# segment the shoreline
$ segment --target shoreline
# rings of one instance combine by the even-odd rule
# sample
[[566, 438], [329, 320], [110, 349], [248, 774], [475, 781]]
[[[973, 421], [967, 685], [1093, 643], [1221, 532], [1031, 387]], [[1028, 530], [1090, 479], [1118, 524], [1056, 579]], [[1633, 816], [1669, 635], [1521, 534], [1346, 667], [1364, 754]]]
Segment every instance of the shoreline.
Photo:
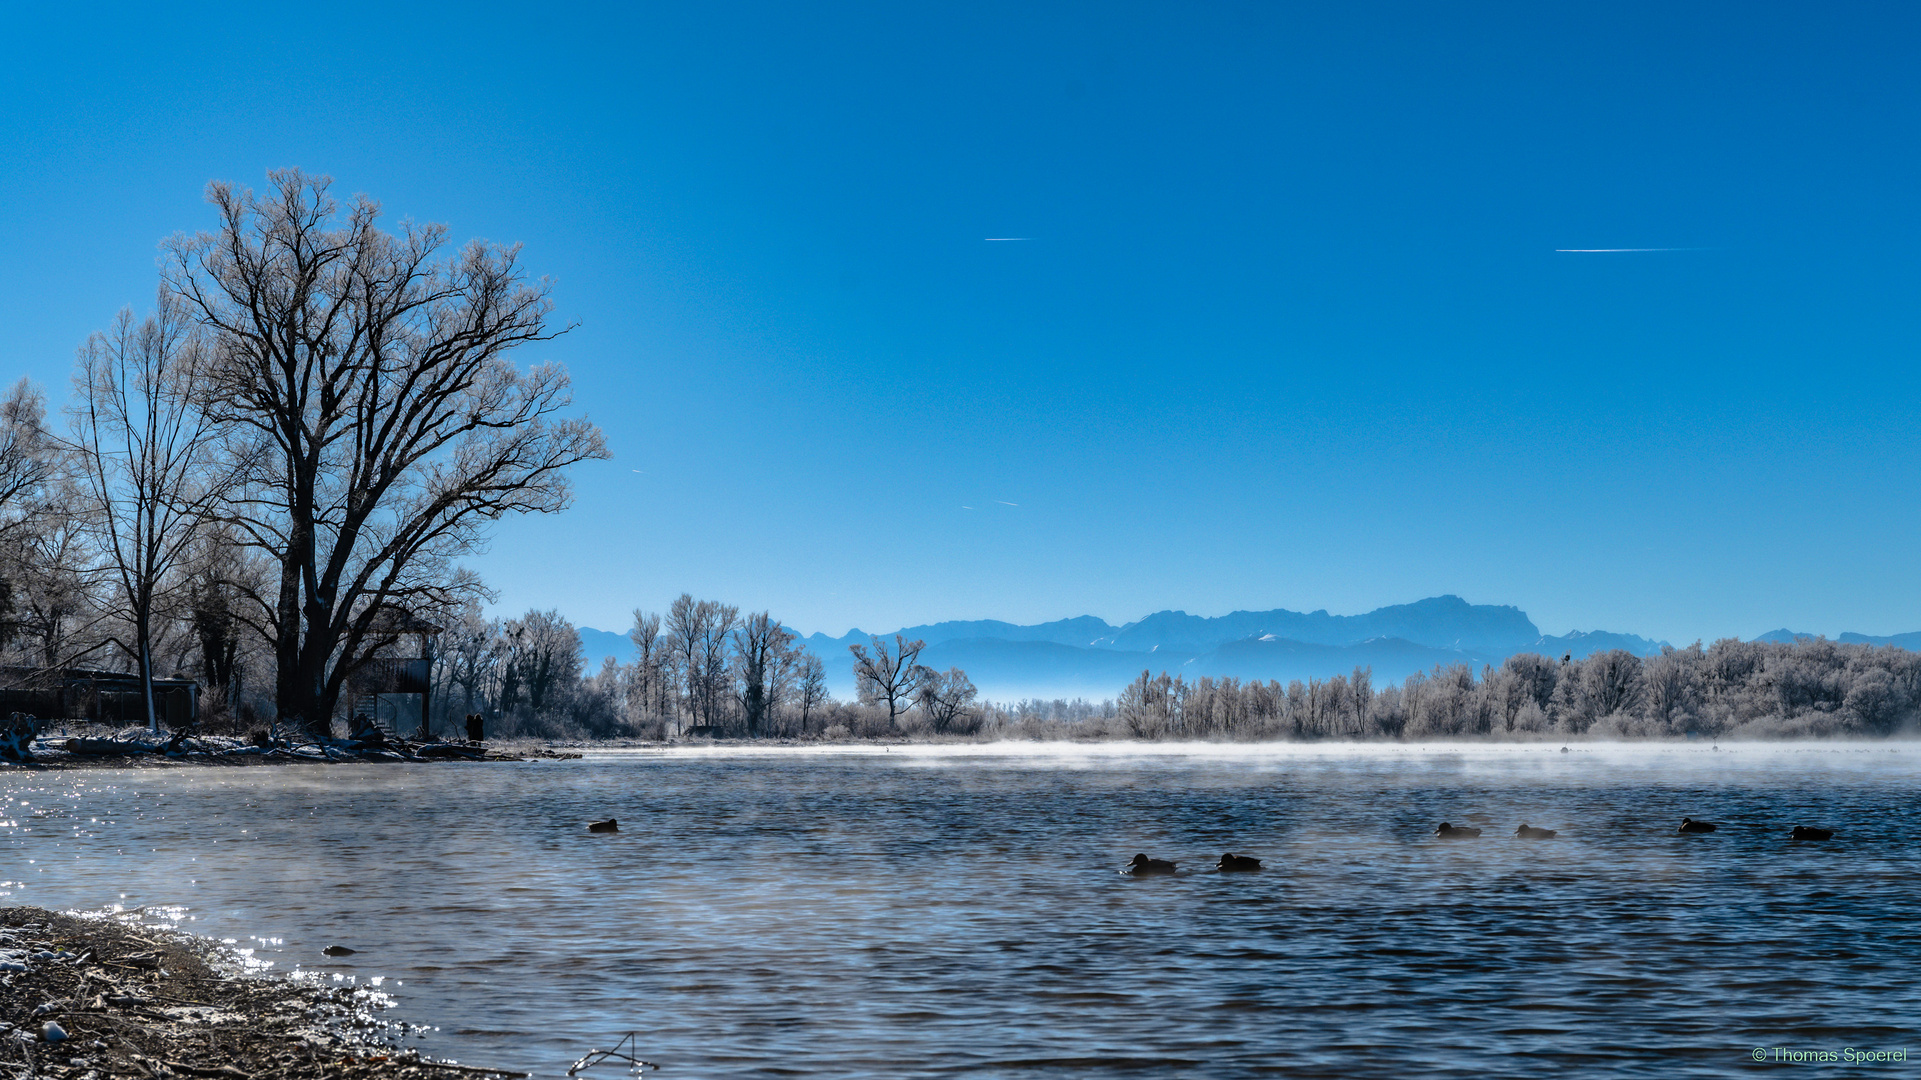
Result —
[[[1921, 754], [1921, 740], [1910, 734], [1886, 737], [1828, 738], [1621, 739], [1568, 736], [1529, 739], [1471, 738], [1403, 740], [1291, 740], [1040, 738], [854, 738], [835, 740], [790, 738], [734, 739], [729, 738], [568, 740], [508, 739], [491, 746], [460, 743], [413, 743], [401, 740], [366, 745], [344, 740], [263, 748], [224, 738], [231, 746], [166, 754], [161, 745], [124, 740], [120, 752], [72, 752], [62, 748], [68, 736], [45, 736], [34, 745], [34, 759], [25, 762], [0, 759], [0, 773], [116, 769], [235, 768], [300, 765], [507, 763], [579, 760], [585, 757], [659, 756], [663, 757], [844, 755], [929, 757], [1246, 758], [1297, 758], [1447, 754], [1500, 757], [1522, 754], [1633, 756], [1680, 753], [1776, 756], [1782, 754]], [[74, 736], [73, 740], [98, 745], [107, 741]]]
[[396, 1045], [395, 1024], [376, 1018], [384, 997], [363, 987], [324, 985], [277, 975], [244, 975], [218, 944], [182, 931], [149, 928], [101, 916], [79, 916], [31, 906], [0, 907], [0, 1033], [0, 1067], [57, 1080], [107, 1080], [114, 1077], [205, 1077], [238, 1080], [524, 1080], [526, 1072], [434, 1061]]
[[134, 732], [123, 731], [110, 738], [60, 734], [39, 736], [31, 745], [27, 761], [0, 757], [0, 766], [30, 770], [59, 771], [75, 769], [214, 767], [238, 768], [293, 765], [374, 764], [428, 764], [562, 760], [580, 757], [577, 753], [540, 746], [505, 749], [461, 742], [419, 742], [403, 739], [364, 741], [331, 739], [306, 742], [279, 740], [263, 746], [234, 737], [193, 735], [176, 741], [158, 739], [141, 730]]

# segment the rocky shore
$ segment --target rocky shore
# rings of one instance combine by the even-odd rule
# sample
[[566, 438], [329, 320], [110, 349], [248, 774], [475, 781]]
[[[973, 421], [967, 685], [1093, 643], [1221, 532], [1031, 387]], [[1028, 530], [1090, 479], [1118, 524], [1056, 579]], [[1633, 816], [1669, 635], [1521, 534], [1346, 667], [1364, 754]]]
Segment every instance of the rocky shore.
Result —
[[0, 767], [79, 768], [197, 765], [241, 766], [344, 763], [521, 761], [577, 758], [581, 755], [526, 745], [510, 749], [473, 743], [420, 741], [384, 736], [356, 739], [303, 739], [201, 735], [172, 737], [135, 728], [113, 734], [76, 736], [42, 733], [27, 743], [25, 753], [0, 754]]
[[363, 988], [241, 975], [216, 945], [190, 935], [27, 907], [0, 908], [0, 1075], [15, 1080], [166, 1080], [170, 1078], [226, 1078], [230, 1080], [511, 1080], [525, 1073], [436, 1062], [396, 1046], [398, 1029], [377, 1019], [378, 996]]

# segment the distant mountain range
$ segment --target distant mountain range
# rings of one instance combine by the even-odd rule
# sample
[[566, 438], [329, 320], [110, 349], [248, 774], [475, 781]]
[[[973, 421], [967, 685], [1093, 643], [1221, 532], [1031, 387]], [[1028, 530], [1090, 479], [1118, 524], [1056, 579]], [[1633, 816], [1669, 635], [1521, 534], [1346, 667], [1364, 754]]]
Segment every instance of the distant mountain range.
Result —
[[[1887, 636], [1874, 636], [1845, 632], [1838, 635], [1836, 639], [1839, 643], [1864, 644], [1883, 646], [1891, 645], [1912, 651], [1921, 651], [1921, 631]], [[1751, 640], [1785, 643], [1806, 640], [1814, 640], [1818, 635], [1792, 631], [1782, 628], [1760, 635]]]
[[[1347, 674], [1357, 667], [1370, 667], [1377, 686], [1441, 664], [1497, 665], [1521, 651], [1578, 658], [1615, 648], [1646, 657], [1668, 644], [1629, 634], [1582, 630], [1559, 636], [1544, 636], [1523, 611], [1512, 606], [1477, 605], [1451, 594], [1350, 616], [1277, 610], [1204, 617], [1166, 610], [1118, 627], [1090, 615], [1025, 626], [994, 620], [954, 621], [903, 628], [898, 634], [928, 643], [921, 662], [940, 669], [962, 667], [988, 699], [1008, 702], [1026, 698], [1110, 698], [1143, 671], [1283, 681]], [[871, 635], [857, 628], [837, 638], [818, 633], [802, 639], [804, 646], [824, 660], [834, 694], [847, 698], [854, 692], [848, 644], [867, 644]], [[581, 627], [580, 633], [590, 673], [607, 657], [631, 660], [631, 648], [624, 634]], [[1844, 632], [1837, 640], [1921, 650], [1921, 632], [1879, 637]], [[1789, 642], [1811, 636], [1782, 629], [1754, 639]], [[894, 631], [880, 636], [891, 643]]]

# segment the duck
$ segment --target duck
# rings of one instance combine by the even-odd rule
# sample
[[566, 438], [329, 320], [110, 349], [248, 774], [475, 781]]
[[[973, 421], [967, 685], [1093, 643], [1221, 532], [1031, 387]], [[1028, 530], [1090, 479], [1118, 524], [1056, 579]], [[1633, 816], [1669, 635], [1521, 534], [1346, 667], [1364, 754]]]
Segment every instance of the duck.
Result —
[[1797, 825], [1791, 830], [1791, 839], [1798, 841], [1825, 841], [1833, 838], [1833, 830]]
[[1534, 827], [1524, 823], [1516, 830], [1514, 837], [1522, 839], [1554, 839], [1557, 835], [1557, 830]]
[[613, 833], [619, 831], [617, 819], [611, 818], [603, 820], [590, 822], [587, 827], [588, 831], [592, 833]]
[[1177, 872], [1175, 861], [1155, 859], [1142, 853], [1135, 856], [1121, 873], [1133, 876], [1173, 875]]
[[1257, 872], [1262, 870], [1261, 860], [1257, 858], [1229, 853], [1225, 853], [1216, 864], [1217, 871], [1225, 873], [1230, 872]]
[[1480, 836], [1483, 831], [1479, 828], [1460, 826], [1454, 826], [1446, 822], [1442, 822], [1435, 831], [1436, 836], [1442, 838], [1475, 838]]
[[1684, 816], [1678, 831], [1682, 833], [1707, 833], [1715, 831], [1717, 827], [1715, 823], [1695, 820]]

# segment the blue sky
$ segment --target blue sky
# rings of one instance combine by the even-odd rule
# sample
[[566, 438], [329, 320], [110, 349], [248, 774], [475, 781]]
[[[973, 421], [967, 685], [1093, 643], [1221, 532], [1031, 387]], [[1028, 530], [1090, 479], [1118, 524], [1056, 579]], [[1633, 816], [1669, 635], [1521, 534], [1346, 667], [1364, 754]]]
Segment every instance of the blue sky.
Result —
[[[385, 6], [376, 10], [204, 5], [25, 11], [0, 43], [0, 361], [63, 394], [74, 347], [123, 305], [151, 302], [157, 241], [212, 224], [200, 193], [214, 177], [260, 186], [267, 168], [296, 165], [381, 199], [390, 216], [449, 222], [456, 236], [524, 242], [526, 265], [555, 279], [558, 316], [579, 329], [522, 357], [563, 361], [617, 457], [580, 469], [573, 511], [503, 526], [479, 567], [510, 611], [546, 605], [604, 629], [690, 590], [832, 633], [954, 618], [1038, 619], [1277, 607], [1355, 612], [1444, 592], [1524, 607], [1547, 632], [1605, 628], [1685, 641], [1773, 629], [1883, 633], [1921, 629], [1917, 336], [1921, 9], [1897, 4], [966, 5]], [[1556, 248], [1633, 248], [1675, 251], [1571, 255]]]

